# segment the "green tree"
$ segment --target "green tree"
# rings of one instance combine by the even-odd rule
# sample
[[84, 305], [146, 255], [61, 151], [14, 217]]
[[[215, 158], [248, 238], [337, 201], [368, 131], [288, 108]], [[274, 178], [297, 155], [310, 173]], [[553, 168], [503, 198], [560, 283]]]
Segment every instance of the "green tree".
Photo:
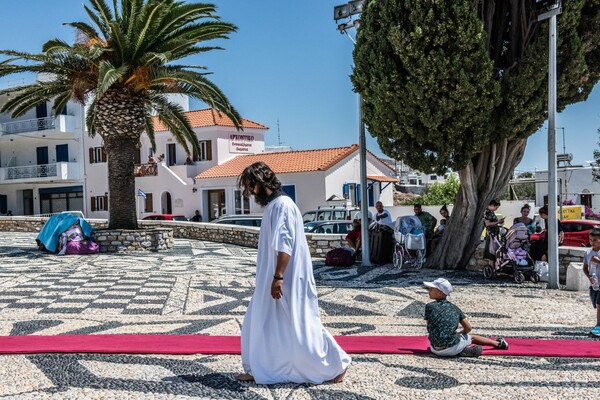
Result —
[[[458, 171], [461, 187], [458, 192], [448, 230], [427, 263], [437, 268], [464, 268], [479, 244], [483, 212], [491, 200], [501, 196], [523, 155], [527, 138], [541, 126], [547, 115], [548, 24], [537, 22], [529, 0], [458, 0], [450, 1], [428, 0], [367, 0], [364, 6], [354, 54], [355, 67], [352, 78], [356, 90], [364, 97], [365, 122], [385, 154], [393, 158], [404, 160], [412, 168], [426, 172]], [[558, 19], [558, 110], [562, 109], [568, 104], [586, 99], [600, 76], [600, 0], [571, 0], [564, 3], [563, 13]]]
[[451, 204], [455, 201], [457, 193], [460, 188], [460, 183], [456, 175], [451, 174], [445, 182], [436, 182], [427, 188], [427, 192], [422, 195], [408, 201], [403, 204], [408, 205], [412, 205], [416, 204], [427, 205], [436, 205]]
[[236, 30], [236, 26], [219, 20], [214, 5], [170, 0], [113, 0], [111, 8], [105, 0], [89, 0], [91, 7], [83, 5], [92, 23], [76, 22], [65, 24], [77, 30], [77, 40], [72, 45], [56, 38], [44, 44], [41, 53], [35, 54], [12, 50], [0, 51], [7, 59], [0, 63], [0, 77], [12, 74], [31, 72], [44, 75], [44, 79], [32, 84], [2, 90], [0, 94], [12, 94], [11, 99], [3, 105], [2, 112], [12, 112], [12, 117], [18, 117], [37, 105], [47, 101], [53, 101], [53, 110], [58, 115], [70, 99], [89, 105], [86, 119], [89, 135], [101, 135], [108, 156], [109, 204], [109, 227], [135, 229], [137, 225], [135, 202], [134, 156], [142, 133], [146, 132], [155, 148], [154, 131], [151, 116], [155, 113], [160, 121], [165, 124], [189, 154], [189, 143], [199, 151], [198, 140], [180, 106], [170, 101], [168, 95], [183, 94], [202, 101], [228, 116], [239, 129], [241, 120], [239, 115], [219, 88], [208, 79], [204, 67], [173, 64], [172, 62], [219, 48], [202, 45], [208, 41], [225, 38]]

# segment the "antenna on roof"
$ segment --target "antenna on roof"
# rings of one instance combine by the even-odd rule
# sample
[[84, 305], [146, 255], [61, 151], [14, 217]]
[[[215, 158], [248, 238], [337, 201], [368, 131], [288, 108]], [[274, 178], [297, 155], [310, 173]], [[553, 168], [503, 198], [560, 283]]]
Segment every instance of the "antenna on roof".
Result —
[[277, 124], [278, 140], [278, 146], [281, 146], [282, 145], [280, 133], [280, 128], [279, 117], [277, 120]]

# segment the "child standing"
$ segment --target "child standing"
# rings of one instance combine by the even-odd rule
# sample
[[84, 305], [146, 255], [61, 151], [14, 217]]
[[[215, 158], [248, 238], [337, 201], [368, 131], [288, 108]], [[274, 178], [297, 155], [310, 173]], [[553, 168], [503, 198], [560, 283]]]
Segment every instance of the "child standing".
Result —
[[[443, 278], [439, 278], [432, 282], [423, 282], [428, 289], [429, 298], [436, 301], [426, 304], [425, 315], [431, 350], [435, 355], [446, 357], [456, 356], [477, 357], [482, 354], [482, 345], [492, 346], [498, 349], [508, 350], [508, 342], [502, 338], [495, 340], [488, 339], [480, 336], [467, 334], [473, 329], [463, 312], [456, 306], [446, 299], [453, 289], [449, 281]], [[462, 330], [456, 331], [460, 323]]]
[[594, 228], [590, 231], [589, 240], [592, 247], [587, 250], [584, 258], [583, 271], [590, 281], [591, 285], [589, 291], [593, 307], [596, 309], [597, 319], [596, 325], [590, 332], [591, 335], [595, 337], [600, 337], [600, 305], [600, 291], [598, 287], [598, 276], [600, 276], [600, 228]]

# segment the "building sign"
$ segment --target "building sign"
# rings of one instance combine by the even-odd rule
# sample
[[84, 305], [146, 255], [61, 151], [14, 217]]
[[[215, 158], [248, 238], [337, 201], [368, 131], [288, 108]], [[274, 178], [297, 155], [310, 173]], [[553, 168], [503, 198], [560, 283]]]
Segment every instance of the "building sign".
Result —
[[229, 149], [230, 153], [256, 153], [255, 149], [255, 145], [256, 141], [254, 135], [241, 133], [234, 134], [229, 134]]
[[578, 205], [573, 205], [571, 206], [562, 206], [562, 215], [560, 215], [560, 206], [558, 206], [559, 220], [579, 220], [583, 219], [584, 206]]

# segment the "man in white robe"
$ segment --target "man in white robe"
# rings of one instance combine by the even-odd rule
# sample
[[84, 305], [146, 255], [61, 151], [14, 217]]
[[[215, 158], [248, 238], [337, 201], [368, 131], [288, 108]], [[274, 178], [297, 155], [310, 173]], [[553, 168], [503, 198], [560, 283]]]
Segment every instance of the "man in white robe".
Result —
[[259, 162], [247, 168], [241, 176], [239, 183], [245, 193], [254, 195], [257, 202], [265, 207], [259, 238], [255, 290], [243, 322], [241, 340], [242, 362], [245, 373], [236, 377], [241, 380], [253, 380], [260, 384], [271, 384], [288, 382], [320, 384], [326, 381], [341, 382], [351, 360], [320, 322], [316, 288], [309, 249], [304, 232], [301, 213], [293, 201], [281, 191], [281, 184], [273, 172], [266, 164]]

